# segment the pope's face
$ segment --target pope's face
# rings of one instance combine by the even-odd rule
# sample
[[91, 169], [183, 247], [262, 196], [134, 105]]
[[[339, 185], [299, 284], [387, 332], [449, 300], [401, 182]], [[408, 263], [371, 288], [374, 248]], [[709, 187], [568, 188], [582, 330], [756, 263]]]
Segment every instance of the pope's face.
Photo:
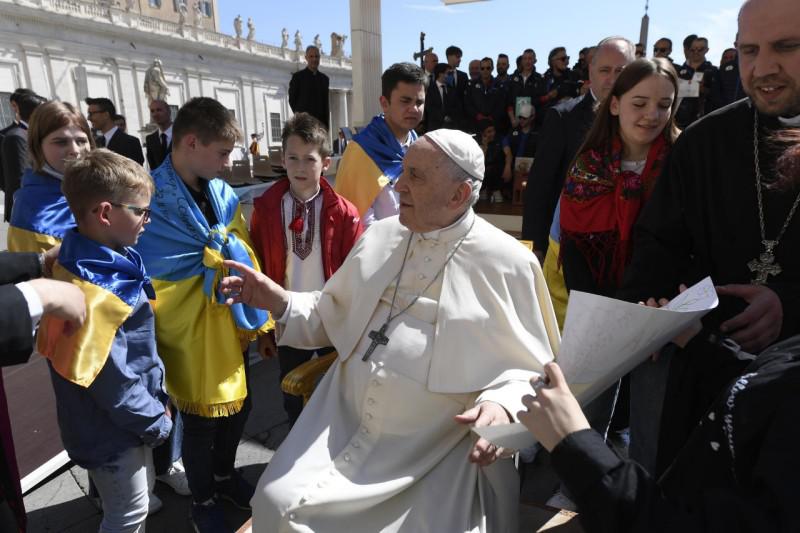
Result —
[[745, 91], [752, 99], [759, 111], [771, 116], [792, 116], [800, 114], [800, 10], [797, 6], [797, 0], [752, 0], [743, 7], [739, 17], [738, 52], [741, 81]]
[[446, 156], [427, 139], [423, 137], [410, 147], [403, 161], [403, 171], [394, 188], [400, 197], [399, 221], [413, 232], [423, 233], [446, 227], [451, 224], [456, 217], [459, 208], [463, 209], [458, 200], [458, 189], [466, 184], [454, 181], [447, 171], [448, 166]]

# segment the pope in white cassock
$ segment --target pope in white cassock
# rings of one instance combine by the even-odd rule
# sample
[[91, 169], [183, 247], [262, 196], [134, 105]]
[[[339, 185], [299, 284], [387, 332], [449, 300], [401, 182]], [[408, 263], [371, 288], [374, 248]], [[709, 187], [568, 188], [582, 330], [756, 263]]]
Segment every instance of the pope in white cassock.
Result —
[[254, 532], [517, 532], [518, 480], [510, 454], [471, 434], [470, 427], [514, 422], [524, 394], [530, 391], [529, 379], [538, 374], [558, 349], [559, 336], [555, 317], [539, 264], [532, 253], [513, 238], [475, 215], [472, 209], [484, 174], [484, 155], [475, 141], [465, 133], [443, 129], [428, 133], [408, 149], [403, 171], [395, 186], [400, 198], [400, 214], [371, 225], [321, 292], [289, 293], [265, 276], [234, 262], [225, 262], [244, 276], [226, 278], [222, 284], [231, 299], [270, 310], [278, 320], [280, 344], [303, 348], [334, 346], [340, 355], [316, 389], [306, 408], [262, 475], [252, 500]]

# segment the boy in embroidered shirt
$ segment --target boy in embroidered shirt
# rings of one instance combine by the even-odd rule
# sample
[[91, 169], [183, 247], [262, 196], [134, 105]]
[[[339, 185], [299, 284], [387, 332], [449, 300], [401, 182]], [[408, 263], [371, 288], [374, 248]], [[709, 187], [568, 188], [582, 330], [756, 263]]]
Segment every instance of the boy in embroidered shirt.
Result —
[[44, 317], [39, 330], [38, 350], [48, 358], [57, 402], [58, 421], [64, 446], [71, 459], [88, 471], [101, 496], [103, 513], [100, 531], [143, 531], [148, 511], [149, 494], [155, 481], [151, 449], [166, 439], [172, 427], [164, 384], [164, 367], [157, 353], [154, 332], [154, 317], [148, 298], [154, 295], [139, 254], [132, 248], [148, 223], [150, 199], [154, 189], [150, 176], [135, 162], [104, 149], [98, 149], [67, 166], [61, 188], [77, 223], [77, 229], [68, 230], [64, 237], [53, 274], [55, 278], [76, 284], [84, 293], [87, 303], [87, 320], [80, 330], [69, 336], [64, 335], [64, 323], [60, 319]]
[[[331, 163], [328, 134], [323, 124], [308, 113], [297, 113], [286, 124], [282, 133], [283, 161], [288, 177], [278, 181], [254, 203], [254, 210], [251, 220], [251, 233], [254, 245], [267, 275], [287, 289], [300, 292], [319, 290], [341, 265], [363, 230], [356, 207], [342, 196], [338, 195], [322, 176]], [[278, 349], [281, 382], [287, 373], [311, 358], [315, 352], [320, 356], [330, 352], [333, 348], [322, 348], [315, 350], [302, 350], [280, 345]], [[284, 393], [284, 407], [289, 417], [290, 424], [294, 425], [302, 409], [302, 398]]]
[[260, 334], [260, 350], [268, 350], [266, 332], [273, 326], [266, 312], [244, 306], [227, 308], [217, 286], [224, 272], [221, 264], [225, 258], [239, 257], [254, 268], [259, 268], [236, 194], [224, 181], [214, 178], [227, 162], [235, 142], [242, 140], [242, 133], [233, 115], [216, 100], [201, 97], [192, 99], [179, 110], [173, 125], [173, 149], [158, 169], [152, 171], [156, 189], [152, 205], [152, 223], [137, 246], [152, 277], [157, 299], [154, 305], [159, 352], [166, 367], [166, 381], [171, 400], [179, 409], [183, 423], [182, 458], [193, 499], [192, 522], [198, 532], [228, 531], [221, 505], [217, 503], [217, 497], [228, 499], [239, 508], [247, 509], [254, 490], [234, 469], [236, 453], [250, 408], [247, 380], [247, 345]]

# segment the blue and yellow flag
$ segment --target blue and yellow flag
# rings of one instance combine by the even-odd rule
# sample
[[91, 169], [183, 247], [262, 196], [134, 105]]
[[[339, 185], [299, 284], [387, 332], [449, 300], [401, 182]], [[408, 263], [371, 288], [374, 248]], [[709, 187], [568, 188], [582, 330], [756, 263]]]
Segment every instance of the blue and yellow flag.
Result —
[[[335, 191], [353, 203], [358, 210], [360, 217], [364, 215], [385, 185], [394, 183], [402, 172], [402, 161], [406, 151], [387, 126], [383, 113], [372, 119], [369, 125], [353, 137], [353, 141], [349, 143], [337, 171], [335, 182]], [[411, 130], [411, 142], [417, 141], [417, 134]]]
[[75, 227], [75, 221], [61, 190], [61, 180], [48, 174], [35, 172], [29, 168], [24, 173], [21, 180], [21, 188], [16, 190], [7, 239], [8, 251], [19, 252], [43, 252], [60, 242], [69, 229]]
[[66, 232], [53, 273], [53, 278], [75, 284], [83, 291], [86, 300], [87, 310], [86, 320], [80, 330], [68, 337], [63, 335], [65, 321], [51, 316], [44, 316], [40, 326], [37, 341], [37, 350], [49, 358], [55, 371], [64, 378], [80, 386], [89, 387], [103, 368], [108, 358], [116, 333], [138, 304], [143, 290], [150, 299], [155, 296], [149, 279], [146, 275], [141, 258], [135, 250], [129, 248], [119, 253], [80, 234], [74, 229]]
[[240, 339], [251, 340], [260, 332], [266, 332], [273, 327], [267, 312], [240, 304], [228, 307], [218, 285], [222, 277], [228, 274], [222, 265], [223, 259], [232, 259], [259, 269], [236, 194], [223, 180], [215, 179], [208, 182], [207, 194], [219, 224], [210, 226], [185, 185], [174, 169], [170, 155], [152, 174], [157, 189], [151, 204], [151, 222], [137, 244], [158, 297], [154, 304], [158, 350], [166, 369], [166, 385], [171, 398], [182, 411], [208, 417], [228, 416], [240, 410], [246, 397], [246, 382]]

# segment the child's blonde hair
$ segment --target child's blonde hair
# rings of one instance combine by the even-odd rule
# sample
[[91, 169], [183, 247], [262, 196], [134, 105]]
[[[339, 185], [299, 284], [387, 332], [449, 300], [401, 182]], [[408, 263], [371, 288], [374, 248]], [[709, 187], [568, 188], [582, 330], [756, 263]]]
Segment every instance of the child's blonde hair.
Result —
[[75, 218], [79, 220], [96, 204], [103, 201], [122, 202], [131, 194], [144, 193], [152, 195], [155, 189], [152, 179], [142, 166], [130, 159], [103, 148], [98, 148], [79, 159], [69, 162], [66, 168], [62, 184], [62, 191]]

